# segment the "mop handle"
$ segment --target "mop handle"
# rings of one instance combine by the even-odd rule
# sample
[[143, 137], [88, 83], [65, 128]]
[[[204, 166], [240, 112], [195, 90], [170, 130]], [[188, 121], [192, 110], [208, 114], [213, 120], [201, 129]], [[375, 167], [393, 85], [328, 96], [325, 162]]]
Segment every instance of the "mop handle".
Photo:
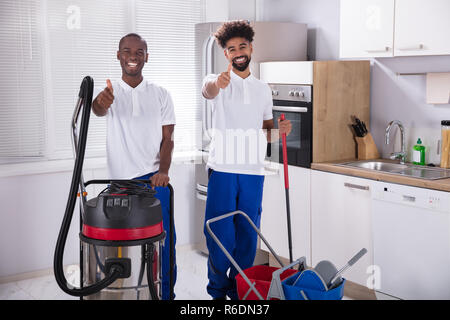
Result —
[[330, 290], [332, 288], [334, 283], [343, 272], [347, 269], [352, 266], [363, 256], [367, 253], [367, 249], [366, 248], [362, 248], [358, 253], [347, 262], [347, 264], [338, 271], [329, 283]]
[[[283, 133], [282, 136], [282, 146], [283, 158], [284, 172], [285, 188], [288, 189], [289, 189], [288, 169], [287, 154], [286, 134], [287, 133]], [[280, 120], [283, 121], [285, 120], [285, 115], [283, 112], [280, 117]]]

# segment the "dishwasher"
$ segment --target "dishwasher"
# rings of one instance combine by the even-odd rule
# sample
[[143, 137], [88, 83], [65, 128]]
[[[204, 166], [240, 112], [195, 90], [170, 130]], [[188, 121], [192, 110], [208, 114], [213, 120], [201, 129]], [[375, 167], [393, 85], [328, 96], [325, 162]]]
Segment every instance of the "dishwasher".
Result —
[[441, 191], [381, 182], [376, 182], [373, 187], [372, 198], [372, 222], [374, 245], [374, 270], [379, 270], [374, 276], [375, 291], [401, 299], [450, 299], [450, 193]]

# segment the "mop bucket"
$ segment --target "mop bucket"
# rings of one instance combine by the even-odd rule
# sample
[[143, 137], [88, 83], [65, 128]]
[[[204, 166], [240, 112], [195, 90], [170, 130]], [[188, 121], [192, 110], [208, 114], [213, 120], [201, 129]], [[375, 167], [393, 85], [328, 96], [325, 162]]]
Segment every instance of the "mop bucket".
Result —
[[282, 285], [284, 294], [286, 300], [341, 300], [344, 294], [345, 279], [342, 279], [341, 283], [336, 288], [329, 290], [322, 286], [322, 284], [315, 280], [310, 280], [306, 282], [299, 283], [299, 281], [295, 282], [295, 280], [301, 275], [295, 274], [282, 281]]
[[[267, 299], [267, 297], [271, 283], [273, 273], [279, 268], [262, 265], [257, 265], [244, 270], [243, 271], [248, 278], [254, 285], [255, 289], [261, 294], [264, 299]], [[259, 300], [258, 297], [245, 280], [239, 273], [236, 278], [237, 291], [239, 300]], [[282, 280], [283, 280], [297, 273], [297, 270], [287, 269], [280, 276]]]
[[[206, 220], [206, 229], [216, 243], [240, 274], [236, 276], [237, 293], [240, 300], [269, 300], [273, 299], [284, 300], [340, 300], [343, 296], [345, 281], [343, 278], [337, 287], [329, 290], [326, 284], [318, 273], [312, 269], [306, 269], [306, 258], [302, 257], [285, 267], [280, 259], [252, 221], [243, 211], [236, 211]], [[209, 224], [238, 214], [244, 216], [265, 244], [282, 268], [273, 267], [261, 265], [252, 267], [242, 270], [211, 229]], [[291, 269], [299, 264], [298, 270]]]
[[[273, 271], [272, 280], [267, 299], [275, 298], [282, 300], [341, 300], [344, 292], [345, 279], [341, 278], [339, 284], [334, 288], [329, 289], [325, 282], [318, 272], [314, 269], [306, 269], [306, 258], [302, 257], [289, 265]], [[288, 270], [296, 272], [285, 278], [281, 276]], [[295, 265], [300, 265], [298, 272], [292, 269]]]
[[[244, 212], [238, 210], [210, 219], [206, 221], [206, 229], [216, 243], [239, 273], [236, 277], [236, 281], [238, 296], [240, 300], [262, 300], [274, 298], [275, 299], [283, 299], [283, 295], [281, 285], [281, 279], [285, 279], [298, 272], [297, 270], [290, 269], [294, 264], [285, 267], [278, 256], [253, 222]], [[234, 259], [212, 231], [210, 225], [212, 223], [238, 214], [243, 215], [270, 251], [279, 264], [284, 267], [281, 271], [279, 268], [262, 265], [260, 266], [255, 266], [242, 270]], [[306, 265], [306, 260], [303, 256], [294, 263], [301, 266], [303, 270]]]

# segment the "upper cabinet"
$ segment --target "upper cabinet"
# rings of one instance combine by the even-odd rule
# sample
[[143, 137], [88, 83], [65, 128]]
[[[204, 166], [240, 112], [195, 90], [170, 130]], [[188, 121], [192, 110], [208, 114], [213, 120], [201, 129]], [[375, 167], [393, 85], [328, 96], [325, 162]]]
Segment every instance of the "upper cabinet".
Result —
[[450, 54], [450, 0], [395, 0], [395, 35], [394, 56], [425, 55], [445, 55]]
[[340, 58], [347, 58], [384, 57], [418, 55], [441, 55], [450, 54], [450, 20], [447, 16], [450, 11], [450, 0], [341, 0], [340, 43]]
[[340, 58], [355, 57], [393, 57], [393, 50], [394, 10], [394, 0], [341, 0], [340, 27]]

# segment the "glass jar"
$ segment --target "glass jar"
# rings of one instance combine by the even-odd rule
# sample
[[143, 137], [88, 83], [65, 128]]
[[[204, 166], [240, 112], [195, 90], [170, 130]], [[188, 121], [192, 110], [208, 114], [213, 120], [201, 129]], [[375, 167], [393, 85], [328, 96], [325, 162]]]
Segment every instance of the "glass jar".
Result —
[[440, 166], [443, 168], [450, 168], [450, 120], [442, 120], [441, 123], [441, 157]]

